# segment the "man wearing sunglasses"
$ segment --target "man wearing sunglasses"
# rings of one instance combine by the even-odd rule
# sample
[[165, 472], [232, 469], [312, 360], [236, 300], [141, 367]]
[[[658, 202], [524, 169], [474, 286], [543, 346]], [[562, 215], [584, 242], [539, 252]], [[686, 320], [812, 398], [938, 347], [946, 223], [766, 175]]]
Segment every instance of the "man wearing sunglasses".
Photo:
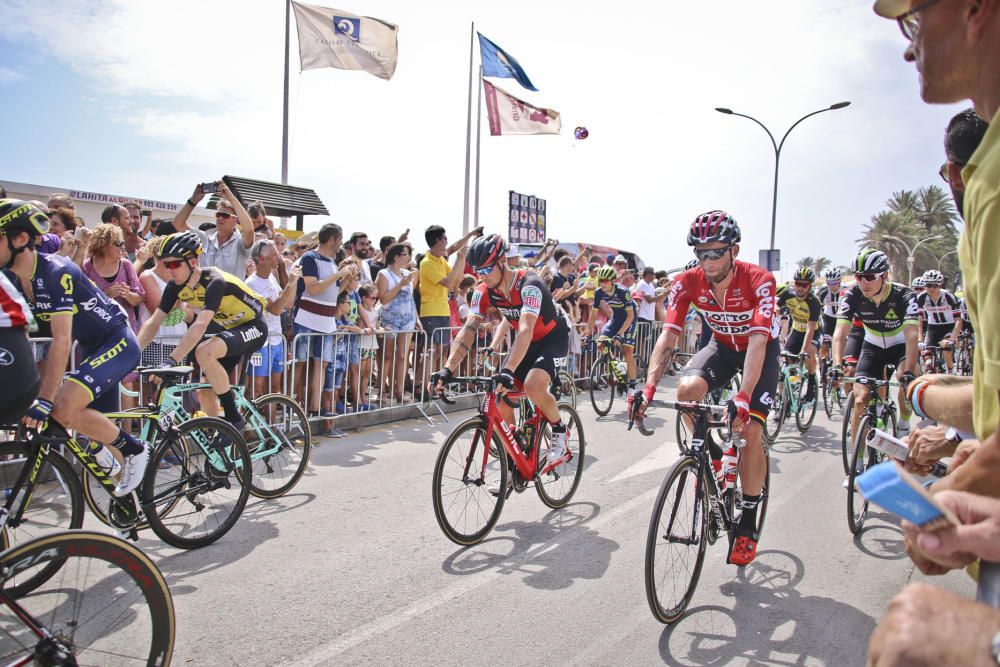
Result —
[[794, 354], [806, 354], [805, 364], [808, 372], [806, 402], [814, 401], [816, 393], [816, 354], [820, 342], [818, 325], [822, 307], [818, 297], [811, 291], [815, 276], [814, 270], [807, 267], [802, 267], [795, 272], [793, 288], [785, 291], [780, 295], [777, 302], [779, 311], [787, 315], [790, 320], [790, 329], [785, 340], [784, 351]]
[[[177, 366], [193, 349], [203, 374], [220, 403], [226, 420], [242, 430], [244, 422], [237, 409], [229, 379], [229, 375], [244, 356], [249, 356], [263, 347], [268, 337], [268, 327], [262, 315], [268, 301], [247, 286], [242, 280], [215, 267], [202, 268], [198, 259], [202, 251], [201, 241], [194, 231], [185, 231], [161, 238], [152, 250], [161, 261], [169, 276], [158, 307], [141, 327], [138, 338], [142, 350], [154, 339], [162, 323], [180, 299], [200, 311], [177, 346], [164, 361], [165, 367]], [[214, 400], [202, 400], [202, 409], [212, 417], [219, 413]]]
[[[901, 381], [899, 392], [900, 419], [896, 432], [905, 436], [909, 431], [909, 413], [905, 399], [905, 387], [914, 377], [918, 359], [918, 309], [915, 297], [909, 287], [888, 281], [889, 259], [880, 251], [865, 247], [856, 257], [853, 264], [857, 283], [847, 290], [841, 302], [833, 344], [834, 371], [842, 372], [845, 343], [854, 317], [861, 321], [865, 329], [865, 335], [854, 376], [876, 379], [888, 379], [885, 372], [888, 365], [895, 365]], [[851, 417], [851, 432], [856, 433], [858, 423], [865, 410], [870, 390], [865, 385], [855, 384], [853, 388], [854, 406]]]
[[194, 231], [199, 237], [204, 251], [199, 259], [201, 268], [216, 267], [227, 273], [240, 278], [245, 276], [247, 263], [254, 240], [254, 222], [238, 199], [223, 181], [216, 181], [215, 185], [219, 196], [215, 218], [215, 230], [206, 232], [191, 228], [187, 223], [192, 211], [205, 196], [201, 183], [196, 187], [192, 195], [174, 218], [174, 226], [177, 232]]
[[[737, 222], [727, 212], [716, 210], [699, 215], [690, 227], [686, 242], [694, 249], [699, 265], [680, 274], [672, 286], [663, 329], [652, 353], [645, 387], [634, 395], [640, 414], [652, 398], [681, 332], [690, 306], [702, 314], [713, 333], [712, 341], [690, 359], [676, 388], [678, 401], [697, 401], [713, 390], [727, 385], [738, 370], [743, 372], [740, 390], [733, 398], [737, 413], [733, 416], [733, 429], [746, 440], [739, 459], [739, 473], [743, 491], [742, 516], [731, 545], [727, 562], [740, 566], [750, 564], [755, 559], [757, 547], [756, 520], [767, 467], [762, 442], [763, 426], [772, 403], [779, 372], [779, 321], [775, 310], [776, 287], [773, 274], [753, 264], [735, 260], [740, 250], [741, 233]], [[721, 458], [722, 451], [715, 451], [712, 457]]]

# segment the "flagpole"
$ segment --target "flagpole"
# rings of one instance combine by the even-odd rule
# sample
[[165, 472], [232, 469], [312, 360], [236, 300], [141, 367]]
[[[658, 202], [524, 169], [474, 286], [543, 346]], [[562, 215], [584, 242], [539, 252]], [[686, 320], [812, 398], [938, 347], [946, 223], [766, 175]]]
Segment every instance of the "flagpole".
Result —
[[471, 24], [470, 37], [470, 61], [469, 72], [467, 82], [469, 86], [467, 116], [467, 134], [465, 168], [465, 177], [463, 217], [463, 235], [469, 233], [469, 214], [471, 150], [471, 123], [472, 101], [472, 88], [473, 62], [475, 31], [474, 20]]
[[288, 164], [288, 126], [289, 104], [289, 78], [290, 22], [291, 0], [286, 0], [285, 48], [284, 61], [284, 85], [283, 108], [282, 151], [281, 182], [284, 186], [287, 184]]
[[477, 112], [476, 135], [476, 158], [475, 181], [474, 227], [479, 228], [480, 178], [480, 158], [481, 136], [481, 110], [483, 93], [482, 80], [482, 67], [480, 64], [479, 71], [479, 75], [477, 83]]

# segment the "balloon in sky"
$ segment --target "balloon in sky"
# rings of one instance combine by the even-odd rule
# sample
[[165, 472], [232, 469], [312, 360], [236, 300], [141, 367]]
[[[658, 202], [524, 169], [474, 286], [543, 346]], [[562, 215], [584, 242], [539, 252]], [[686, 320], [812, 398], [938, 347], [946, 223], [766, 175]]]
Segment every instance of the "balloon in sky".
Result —
[[589, 136], [589, 132], [586, 127], [579, 126], [574, 129], [574, 135], [577, 140], [584, 140]]

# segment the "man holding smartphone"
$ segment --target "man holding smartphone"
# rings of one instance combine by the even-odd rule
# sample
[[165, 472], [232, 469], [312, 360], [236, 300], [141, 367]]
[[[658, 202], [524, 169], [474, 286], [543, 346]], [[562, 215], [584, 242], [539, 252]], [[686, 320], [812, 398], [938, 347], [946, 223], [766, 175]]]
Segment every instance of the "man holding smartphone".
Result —
[[[254, 240], [254, 225], [250, 216], [236, 197], [222, 180], [197, 185], [192, 195], [174, 218], [174, 227], [179, 232], [190, 230], [199, 235], [204, 253], [199, 259], [201, 267], [215, 267], [240, 279], [245, 278], [246, 266]], [[188, 220], [193, 210], [206, 195], [218, 193], [216, 217], [216, 230], [208, 232], [192, 229], [188, 224]]]

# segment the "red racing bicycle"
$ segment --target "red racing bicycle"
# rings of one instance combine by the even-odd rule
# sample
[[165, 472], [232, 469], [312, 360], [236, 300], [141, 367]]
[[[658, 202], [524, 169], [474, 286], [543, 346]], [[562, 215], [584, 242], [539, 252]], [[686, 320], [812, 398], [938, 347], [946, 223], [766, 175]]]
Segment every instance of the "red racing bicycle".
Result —
[[[523, 492], [532, 482], [543, 504], [554, 509], [564, 507], [575, 493], [582, 475], [585, 446], [585, 440], [580, 417], [570, 403], [560, 402], [558, 407], [567, 430], [567, 451], [557, 460], [551, 462], [548, 458], [551, 429], [541, 413], [533, 408], [523, 391], [510, 391], [500, 398], [516, 408], [520, 401], [522, 418], [520, 427], [511, 427], [501, 416], [491, 378], [456, 377], [450, 383], [464, 384], [485, 392], [479, 414], [459, 424], [447, 438], [438, 455], [433, 474], [432, 492], [435, 517], [444, 534], [456, 544], [469, 545], [482, 541], [496, 525], [506, 500], [513, 491]], [[449, 405], [455, 402], [442, 393], [437, 396]]]

